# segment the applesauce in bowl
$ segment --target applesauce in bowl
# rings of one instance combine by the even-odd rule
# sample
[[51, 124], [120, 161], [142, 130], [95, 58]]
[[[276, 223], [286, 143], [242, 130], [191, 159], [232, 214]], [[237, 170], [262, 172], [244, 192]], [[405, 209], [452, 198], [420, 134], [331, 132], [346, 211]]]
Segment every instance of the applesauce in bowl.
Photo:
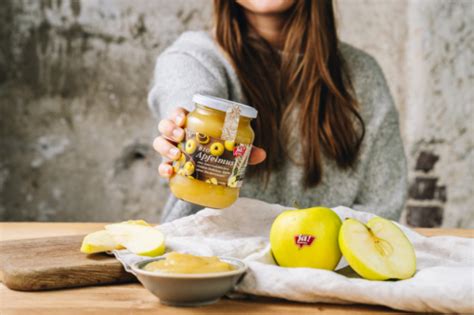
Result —
[[195, 110], [188, 114], [185, 126], [185, 140], [177, 145], [181, 151], [181, 158], [173, 162], [174, 173], [169, 182], [171, 192], [178, 198], [192, 203], [212, 208], [226, 208], [235, 202], [239, 194], [255, 135], [251, 125], [251, 120], [257, 117], [257, 110], [249, 106], [235, 102], [210, 96], [194, 95]]
[[232, 271], [236, 269], [232, 264], [222, 261], [216, 256], [196, 256], [188, 254], [184, 254], [175, 252], [171, 252], [166, 255], [164, 259], [151, 262], [144, 266], [142, 270], [153, 272], [161, 272], [187, 274], [200, 274], [222, 272]]
[[167, 255], [135, 263], [131, 267], [131, 271], [145, 287], [153, 294], [160, 299], [160, 303], [177, 306], [197, 306], [211, 304], [216, 302], [223, 296], [232, 290], [235, 286], [243, 277], [247, 269], [247, 265], [241, 260], [235, 258], [218, 256], [219, 257], [206, 257], [183, 254], [171, 253], [171, 259], [166, 263]]

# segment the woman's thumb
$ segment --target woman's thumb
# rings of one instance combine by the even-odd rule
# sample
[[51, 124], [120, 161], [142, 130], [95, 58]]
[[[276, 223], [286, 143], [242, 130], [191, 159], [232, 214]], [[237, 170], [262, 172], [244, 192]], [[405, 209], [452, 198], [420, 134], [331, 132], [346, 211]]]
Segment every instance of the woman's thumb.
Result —
[[249, 159], [248, 164], [253, 165], [258, 164], [264, 161], [266, 157], [266, 152], [264, 149], [254, 146], [253, 145], [252, 150]]

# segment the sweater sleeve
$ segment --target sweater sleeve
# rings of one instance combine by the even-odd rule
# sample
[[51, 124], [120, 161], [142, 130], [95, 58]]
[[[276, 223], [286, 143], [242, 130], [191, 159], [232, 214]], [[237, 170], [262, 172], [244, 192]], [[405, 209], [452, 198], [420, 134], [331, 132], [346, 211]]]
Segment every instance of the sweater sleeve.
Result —
[[183, 107], [191, 112], [194, 106], [192, 100], [193, 95], [198, 93], [210, 95], [224, 98], [228, 97], [224, 80], [216, 75], [216, 69], [212, 69], [212, 64], [206, 66], [195, 57], [184, 52], [165, 52], [157, 58], [154, 74], [152, 86], [148, 96], [148, 104], [154, 115], [158, 119], [167, 117], [175, 107]]
[[[210, 62], [205, 64], [193, 56], [184, 52], [165, 52], [157, 58], [154, 74], [152, 86], [148, 96], [148, 104], [155, 117], [159, 119], [168, 117], [174, 108], [179, 107], [192, 111], [194, 107], [192, 100], [193, 95], [198, 93], [210, 95], [224, 98], [228, 97], [225, 81], [220, 76], [219, 68]], [[162, 212], [161, 219], [162, 223], [192, 214], [203, 208], [202, 206], [192, 204], [176, 198], [171, 193]]]
[[358, 210], [376, 213], [388, 219], [399, 220], [407, 195], [407, 170], [405, 154], [399, 128], [398, 114], [382, 71], [374, 59], [372, 65], [372, 82], [369, 87], [373, 89], [373, 98], [370, 100], [374, 103], [372, 117], [372, 130], [366, 137], [366, 148], [369, 152], [367, 162], [364, 168], [363, 178], [353, 208]]

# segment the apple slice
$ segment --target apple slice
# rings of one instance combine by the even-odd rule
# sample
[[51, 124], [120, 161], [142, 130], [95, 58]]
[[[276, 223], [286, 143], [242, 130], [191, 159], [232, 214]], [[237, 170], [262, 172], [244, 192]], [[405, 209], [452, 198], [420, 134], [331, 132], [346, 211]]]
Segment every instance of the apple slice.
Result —
[[91, 254], [96, 253], [110, 251], [115, 249], [119, 249], [121, 248], [109, 232], [105, 230], [101, 230], [96, 232], [91, 233], [85, 236], [82, 243], [80, 251], [87, 254]]
[[342, 252], [351, 267], [361, 276], [366, 279], [372, 280], [405, 279], [412, 277], [416, 270], [416, 258], [414, 248], [403, 232], [394, 224], [390, 221], [376, 216], [365, 225], [359, 221], [354, 219], [346, 219], [343, 223], [339, 235], [339, 245]]
[[130, 224], [146, 226], [151, 226], [150, 224], [145, 221], [141, 219], [137, 220], [130, 220], [122, 222], [122, 224]]
[[119, 245], [124, 247], [136, 254], [144, 256], [158, 256], [164, 254], [165, 248], [164, 235], [157, 229], [150, 226], [122, 223], [117, 223], [115, 224], [106, 225], [105, 228], [112, 236]]
[[[88, 254], [90, 254], [109, 251], [117, 249], [123, 249], [124, 247], [120, 245], [108, 231], [104, 230], [100, 230], [89, 234], [84, 237], [81, 247], [81, 252]], [[150, 226], [146, 221], [142, 220], [130, 220], [120, 223], [123, 224], [128, 224], [146, 226]]]

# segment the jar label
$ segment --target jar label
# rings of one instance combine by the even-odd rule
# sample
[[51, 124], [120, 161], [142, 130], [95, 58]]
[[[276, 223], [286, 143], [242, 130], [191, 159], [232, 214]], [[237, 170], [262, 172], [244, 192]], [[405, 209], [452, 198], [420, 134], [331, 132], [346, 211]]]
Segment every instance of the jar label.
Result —
[[222, 131], [221, 138], [224, 140], [234, 141], [237, 135], [239, 122], [240, 118], [240, 107], [236, 105], [233, 106], [228, 108], [227, 113], [226, 111], [225, 119]]
[[182, 153], [180, 159], [173, 162], [174, 171], [179, 175], [185, 176], [212, 184], [237, 188], [241, 186], [250, 154], [252, 145], [248, 144], [239, 144], [232, 141], [215, 138], [209, 136], [205, 134], [196, 132], [186, 129], [186, 133], [184, 141], [178, 144]]

